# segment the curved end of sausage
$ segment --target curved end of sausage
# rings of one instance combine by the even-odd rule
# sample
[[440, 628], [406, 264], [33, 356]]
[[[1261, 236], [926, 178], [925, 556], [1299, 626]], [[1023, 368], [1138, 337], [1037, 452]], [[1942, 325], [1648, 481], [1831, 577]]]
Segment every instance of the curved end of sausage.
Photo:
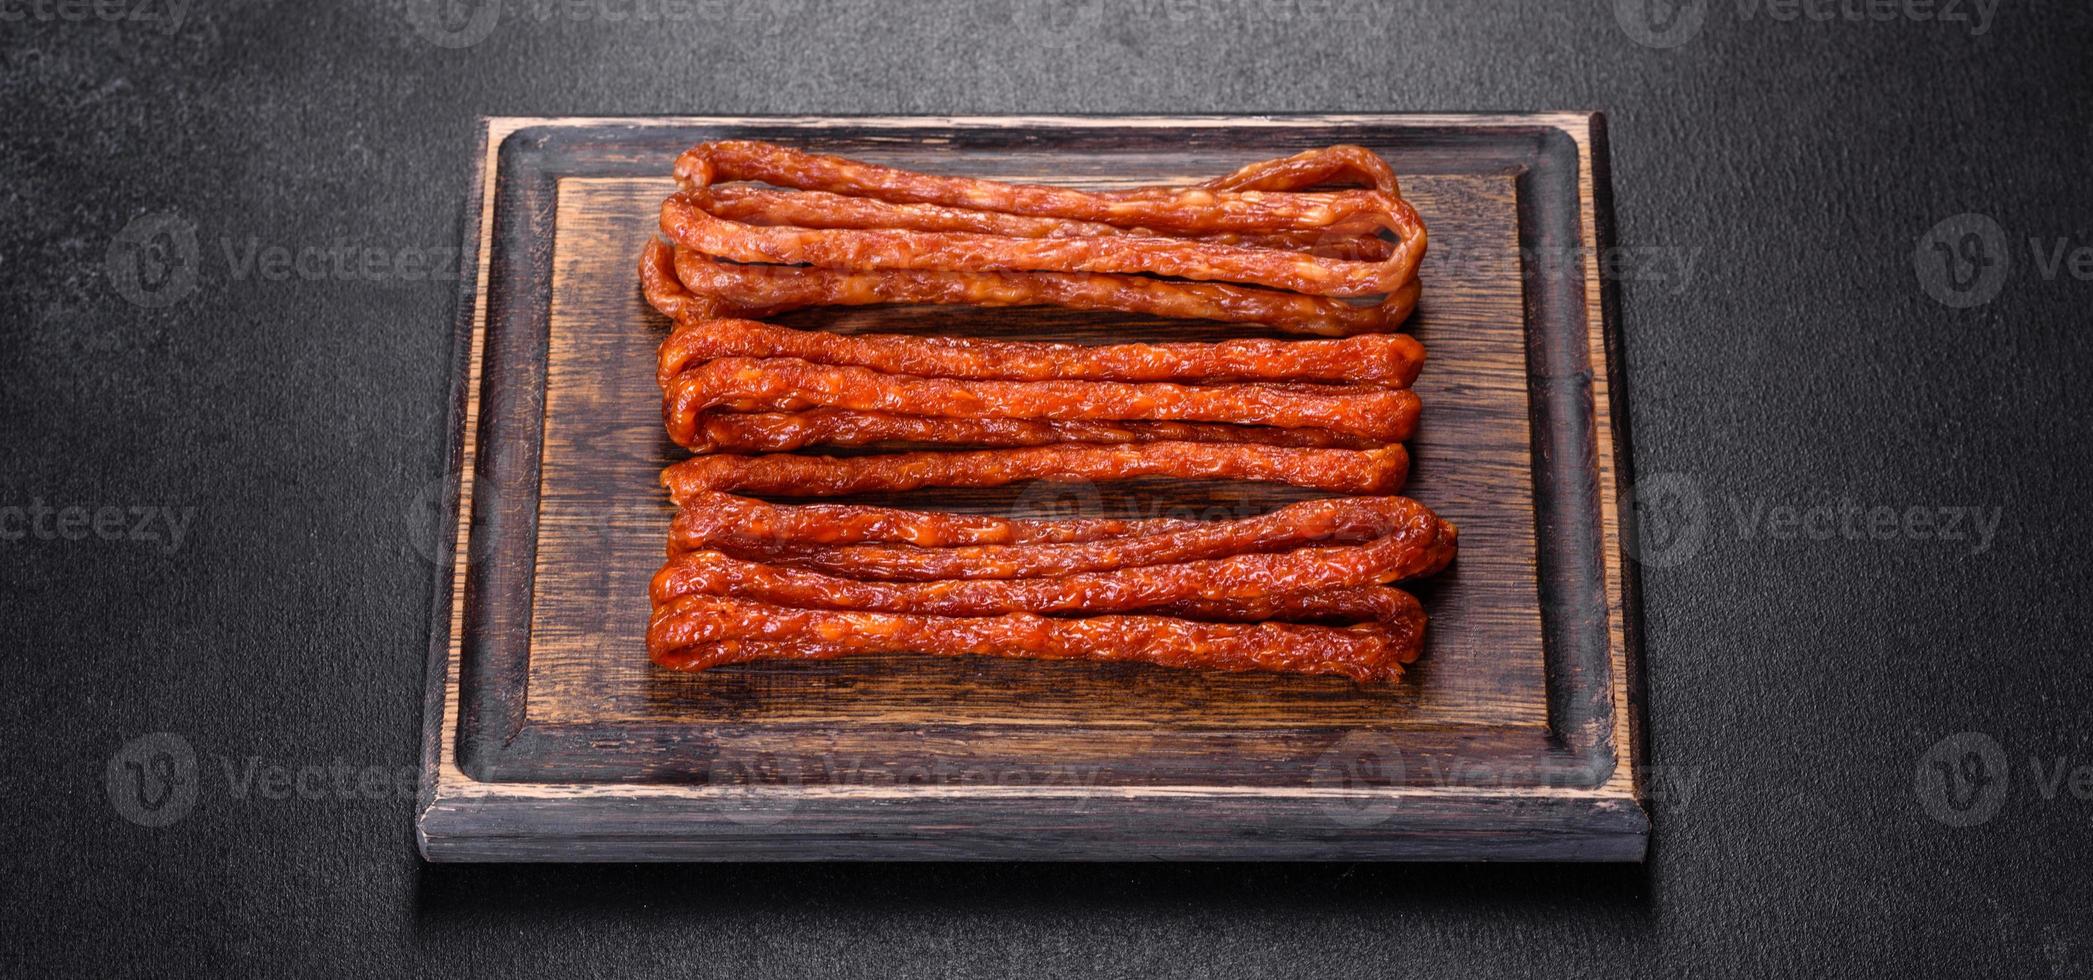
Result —
[[680, 245], [692, 238], [690, 226], [697, 221], [699, 210], [696, 205], [682, 194], [670, 194], [664, 198], [659, 214], [659, 228], [662, 233]]
[[1389, 334], [1390, 340], [1391, 379], [1397, 387], [1411, 388], [1419, 376], [1427, 358], [1427, 353], [1423, 344], [1412, 335], [1404, 333]]
[[1458, 530], [1455, 525], [1434, 515], [1434, 537], [1425, 550], [1426, 560], [1413, 577], [1424, 577], [1437, 574], [1451, 565], [1458, 553]]
[[650, 602], [654, 608], [658, 609], [678, 595], [688, 591], [681, 586], [678, 571], [679, 563], [673, 551], [667, 563], [650, 578], [649, 593]]
[[666, 392], [674, 379], [699, 358], [703, 337], [695, 329], [695, 325], [684, 325], [670, 334], [657, 349], [657, 385]]
[[703, 424], [706, 414], [704, 381], [699, 372], [694, 370], [681, 373], [672, 378], [664, 390], [662, 412], [664, 426], [668, 435], [678, 445], [697, 454], [711, 453], [719, 447], [705, 434]]
[[679, 551], [672, 546], [665, 563], [650, 580], [649, 593], [653, 607], [659, 609], [685, 596], [698, 595], [722, 595], [731, 585], [723, 576], [721, 565], [727, 558], [719, 552], [707, 550]]
[[682, 608], [682, 602], [672, 600], [666, 604], [658, 604], [651, 613], [646, 634], [646, 644], [650, 660], [666, 669], [681, 670], [691, 669], [685, 662], [683, 654], [688, 645], [678, 637]]
[[694, 146], [679, 155], [674, 165], [673, 174], [679, 185], [688, 190], [698, 190], [711, 185], [715, 181], [716, 170], [712, 155], [716, 144], [702, 143]]
[[1392, 229], [1397, 235], [1398, 241], [1394, 254], [1389, 261], [1403, 267], [1407, 279], [1415, 281], [1422, 262], [1428, 252], [1429, 236], [1427, 229], [1421, 218], [1409, 203], [1398, 198], [1395, 222], [1399, 227]]
[[707, 458], [700, 457], [681, 461], [664, 468], [660, 475], [660, 483], [668, 493], [672, 503], [679, 507], [687, 506], [688, 502], [696, 500], [703, 492], [712, 489], [707, 484], [704, 464]]
[[1393, 392], [1393, 398], [1396, 404], [1389, 420], [1393, 441], [1407, 441], [1414, 437], [1421, 414], [1421, 400], [1410, 388], [1404, 387]]
[[674, 268], [674, 249], [660, 239], [650, 239], [640, 255], [638, 269], [643, 295], [655, 310], [673, 321], [682, 322], [689, 312], [691, 295], [677, 278]]
[[1363, 492], [1375, 494], [1395, 494], [1406, 484], [1410, 465], [1410, 461], [1406, 448], [1398, 443], [1379, 448], [1365, 451], [1376, 468], [1369, 485]]
[[1380, 315], [1380, 329], [1393, 330], [1403, 325], [1415, 310], [1421, 296], [1421, 282], [1414, 274], [1405, 283], [1387, 295], [1378, 308]]

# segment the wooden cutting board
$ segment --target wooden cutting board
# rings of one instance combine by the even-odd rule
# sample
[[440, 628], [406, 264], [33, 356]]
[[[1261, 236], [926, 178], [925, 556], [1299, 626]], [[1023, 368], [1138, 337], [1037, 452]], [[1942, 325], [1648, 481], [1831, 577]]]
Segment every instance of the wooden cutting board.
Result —
[[[1649, 825], [1638, 799], [1636, 610], [1618, 497], [1628, 478], [1615, 299], [1598, 268], [1611, 231], [1602, 118], [1587, 113], [1519, 116], [488, 119], [468, 219], [468, 275], [457, 315], [454, 470], [430, 649], [419, 841], [429, 860], [1143, 859], [1641, 859]], [[1419, 311], [1407, 325], [1429, 352], [1417, 389], [1425, 407], [1408, 490], [1462, 529], [1456, 567], [1416, 588], [1432, 617], [1427, 653], [1402, 685], [1365, 689], [1342, 679], [1191, 673], [1141, 665], [919, 657], [746, 665], [696, 675], [659, 670], [646, 658], [647, 580], [661, 563], [670, 511], [656, 474], [683, 455], [662, 433], [652, 355], [668, 324], [641, 299], [634, 270], [681, 148], [722, 137], [763, 139], [931, 172], [1105, 188], [1200, 179], [1314, 145], [1363, 143], [1392, 162], [1432, 235]], [[1018, 515], [1244, 516], [1303, 495], [1253, 483], [1146, 483], [920, 492], [894, 499], [918, 506]], [[1092, 342], [1256, 335], [1250, 328], [1059, 311], [901, 307], [802, 311], [779, 320], [822, 329], [957, 333]]]

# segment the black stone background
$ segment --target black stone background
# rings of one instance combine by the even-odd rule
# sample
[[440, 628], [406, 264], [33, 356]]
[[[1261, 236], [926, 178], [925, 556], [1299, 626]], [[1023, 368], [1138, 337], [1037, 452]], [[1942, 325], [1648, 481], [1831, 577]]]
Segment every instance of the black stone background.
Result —
[[[720, 976], [1381, 975], [2093, 974], [2092, 802], [2046, 791], [2031, 767], [2090, 765], [2086, 523], [2093, 281], [2044, 273], [2031, 248], [2093, 245], [2093, 16], [2082, 2], [2006, 3], [1977, 24], [1911, 20], [1890, 7], [1701, 2], [1699, 31], [1673, 48], [1632, 41], [1645, 7], [1601, 3], [1083, 2], [1059, 5], [692, 2], [676, 24], [611, 19], [633, 0], [570, 7], [514, 0], [479, 44], [438, 48], [411, 27], [418, 4], [255, 2], [104, 6], [146, 21], [99, 21], [90, 7], [0, 3], [0, 413], [0, 507], [195, 507], [193, 526], [173, 554], [137, 540], [0, 540], [0, 643], [5, 645], [4, 972], [15, 975], [424, 973], [498, 976], [671, 970]], [[315, 799], [236, 799], [220, 760], [400, 770], [417, 760], [426, 612], [435, 569], [421, 557], [419, 492], [441, 475], [451, 284], [269, 277], [234, 262], [247, 247], [454, 247], [477, 118], [484, 114], [1419, 111], [1560, 109], [1608, 112], [1621, 244], [1696, 259], [1689, 278], [1624, 282], [1636, 467], [1660, 475], [1682, 548], [1643, 573], [1652, 760], [1669, 783], [1646, 867], [1171, 866], [431, 867], [415, 856], [409, 798], [313, 784]], [[1781, 539], [1735, 513], [1849, 504], [1860, 508], [1973, 507], [1999, 516], [1991, 547], [1904, 535]], [[129, 739], [176, 732], [199, 756], [200, 800], [173, 826], [142, 828], [112, 806], [104, 772]], [[1955, 309], [1928, 296], [1929, 228], [1964, 211], [1993, 218], [2012, 267], [1993, 300]], [[1940, 740], [1971, 729], [1990, 736], [2011, 769], [1989, 820], [1959, 828], [1928, 816], [1927, 763], [1982, 743]], [[128, 303], [113, 267], [167, 286], [118, 240], [134, 219], [158, 213], [194, 224], [200, 251], [195, 284], [166, 307]]]

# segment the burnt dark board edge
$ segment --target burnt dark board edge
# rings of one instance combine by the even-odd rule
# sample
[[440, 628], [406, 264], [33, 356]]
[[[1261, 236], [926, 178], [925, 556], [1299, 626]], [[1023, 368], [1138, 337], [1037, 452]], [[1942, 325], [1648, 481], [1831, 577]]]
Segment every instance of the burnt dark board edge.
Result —
[[[1648, 758], [1648, 733], [1645, 726], [1647, 689], [1643, 655], [1640, 564], [1636, 557], [1637, 521], [1631, 505], [1635, 474], [1630, 403], [1631, 383], [1621, 316], [1620, 276], [1601, 274], [1598, 279], [1607, 372], [1616, 500], [1622, 502], [1618, 516], [1619, 570], [1624, 651], [1626, 704], [1634, 708], [1626, 712], [1627, 737], [1632, 759]], [[1588, 117], [1595, 249], [1603, 261], [1617, 246], [1608, 122], [1603, 113], [1594, 112]], [[1639, 792], [1642, 774], [1636, 774]]]
[[[477, 461], [485, 480], [475, 482], [467, 575], [461, 693], [468, 708], [461, 717], [459, 765], [477, 780], [501, 779], [501, 758], [526, 723], [527, 667], [537, 543], [537, 519], [549, 335], [549, 319], [558, 171], [547, 166], [547, 130], [529, 128], [509, 135], [498, 151], [481, 384], [482, 396]], [[513, 669], [519, 650], [524, 671]]]
[[1591, 770], [1594, 786], [1612, 773], [1612, 692], [1604, 561], [1602, 556], [1603, 514], [1597, 481], [1598, 463], [1585, 287], [1582, 262], [1581, 207], [1560, 208], [1561, 200], [1578, 201], [1579, 168], [1574, 140], [1557, 128], [1537, 134], [1532, 163], [1516, 179], [1526, 323], [1537, 553], [1546, 639], [1550, 722], [1557, 738]]
[[791, 861], [824, 860], [1007, 861], [1310, 861], [1405, 860], [1639, 861], [1644, 855], [1649, 824], [1641, 806], [1616, 798], [1490, 796], [1404, 801], [1383, 812], [1374, 803], [1234, 794], [1181, 793], [1055, 800], [1051, 821], [1042, 821], [1041, 798], [924, 796], [807, 800], [796, 794], [748, 794], [713, 799], [505, 798], [444, 800], [423, 815], [424, 855], [434, 861]]
[[[971, 770], [1022, 772], [1040, 767], [1040, 758], [1023, 750], [1041, 740], [1037, 730], [1009, 735], [1010, 747], [982, 737], [983, 728], [999, 733], [997, 726], [789, 723], [753, 725], [555, 724], [534, 721], [503, 747], [509, 758], [527, 760], [534, 779], [490, 781], [704, 787], [723, 778], [715, 769], [724, 757], [729, 767], [760, 766], [765, 778], [826, 786], [830, 767], [842, 761], [851, 771], [873, 762], [899, 772], [939, 770], [934, 756], [907, 754], [921, 746], [967, 745], [965, 764]], [[1337, 739], [1328, 728], [1210, 730], [1167, 732], [1071, 724], [1053, 729], [1055, 737], [1075, 744], [1056, 755], [1049, 773], [1075, 766], [1096, 784], [1123, 788], [1206, 786], [1307, 786], [1329, 775], [1325, 754]], [[1529, 728], [1476, 726], [1448, 731], [1405, 731], [1403, 749], [1425, 759], [1490, 757], [1489, 785], [1583, 789], [1591, 788], [1586, 761], [1558, 750], [1548, 732]], [[1378, 784], [1426, 788], [1457, 776], [1413, 766], [1401, 773], [1376, 777]], [[1145, 750], [1137, 759], [1112, 751], [1092, 752], [1087, 745], [1138, 733]]]
[[425, 673], [421, 771], [416, 786], [416, 835], [419, 848], [426, 857], [429, 846], [421, 816], [436, 804], [442, 741], [445, 736], [444, 707], [451, 662], [450, 647], [459, 526], [467, 432], [465, 422], [470, 403], [471, 367], [477, 291], [481, 215], [489, 128], [482, 120], [468, 165], [466, 204], [459, 217], [459, 280], [451, 317], [453, 330], [445, 430], [444, 461], [431, 541], [431, 556], [436, 569], [429, 620], [429, 649]]

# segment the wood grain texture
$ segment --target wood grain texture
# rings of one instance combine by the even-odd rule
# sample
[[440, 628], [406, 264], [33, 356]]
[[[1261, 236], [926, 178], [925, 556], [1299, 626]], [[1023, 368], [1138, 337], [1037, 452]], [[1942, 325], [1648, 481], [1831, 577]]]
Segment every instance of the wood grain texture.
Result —
[[[1465, 297], [1456, 315], [1418, 317], [1432, 365], [1417, 385], [1432, 414], [1412, 448], [1420, 464], [1409, 489], [1462, 528], [1464, 557], [1459, 570], [1427, 585], [1437, 625], [1423, 665], [1434, 681], [1360, 690], [1344, 679], [1218, 675], [1147, 667], [922, 657], [860, 662], [757, 664], [693, 674], [665, 674], [631, 652], [642, 647], [648, 607], [635, 601], [660, 563], [670, 509], [651, 486], [662, 460], [682, 456], [661, 430], [651, 354], [668, 327], [635, 293], [632, 268], [652, 226], [630, 219], [657, 205], [669, 182], [570, 179], [560, 184], [536, 580], [529, 675], [532, 722], [707, 720], [728, 711], [745, 720], [934, 724], [1012, 723], [1259, 728], [1335, 724], [1408, 728], [1475, 722], [1538, 728], [1545, 724], [1539, 607], [1520, 598], [1536, 591], [1523, 386], [1523, 341], [1504, 325], [1521, 317], [1515, 274]], [[912, 493], [911, 504], [1007, 514], [1246, 516], [1298, 495], [1256, 484], [1145, 484], [1131, 488], [1032, 486], [989, 492]], [[1082, 342], [1257, 334], [1208, 324], [1137, 322], [1122, 316], [1078, 316], [1043, 307], [993, 312], [924, 306], [823, 311], [779, 319], [832, 329], [953, 333]], [[1435, 216], [1433, 238], [1446, 252], [1516, 260], [1510, 180], [1502, 176], [1447, 175], [1411, 179], [1410, 198]], [[1453, 287], [1451, 276], [1427, 276], [1427, 286]], [[1038, 182], [1043, 174], [998, 174]]]
[[[438, 599], [421, 835], [431, 859], [911, 857], [1639, 857], [1647, 824], [1635, 802], [1628, 594], [1622, 574], [1604, 292], [1590, 245], [1600, 233], [1588, 116], [1139, 120], [491, 120], [476, 225], [480, 273], [461, 313], [460, 422], [460, 566]], [[1434, 617], [1426, 657], [1400, 686], [1367, 689], [1334, 679], [1204, 674], [1143, 666], [915, 657], [749, 665], [687, 676], [653, 668], [643, 652], [647, 579], [661, 562], [669, 509], [654, 477], [681, 453], [661, 433], [652, 355], [667, 326], [639, 297], [633, 269], [682, 144], [742, 134], [929, 171], [1100, 187], [1193, 180], [1305, 146], [1359, 141], [1388, 156], [1432, 232], [1422, 307], [1406, 327], [1425, 342], [1424, 415], [1410, 490], [1463, 529], [1456, 567], [1418, 590]], [[779, 319], [822, 329], [961, 333], [1088, 342], [1257, 335], [1254, 329], [1058, 311], [897, 307], [800, 312]], [[915, 493], [906, 503], [990, 513], [1230, 516], [1261, 512], [1301, 494], [1253, 484], [1143, 484]]]

